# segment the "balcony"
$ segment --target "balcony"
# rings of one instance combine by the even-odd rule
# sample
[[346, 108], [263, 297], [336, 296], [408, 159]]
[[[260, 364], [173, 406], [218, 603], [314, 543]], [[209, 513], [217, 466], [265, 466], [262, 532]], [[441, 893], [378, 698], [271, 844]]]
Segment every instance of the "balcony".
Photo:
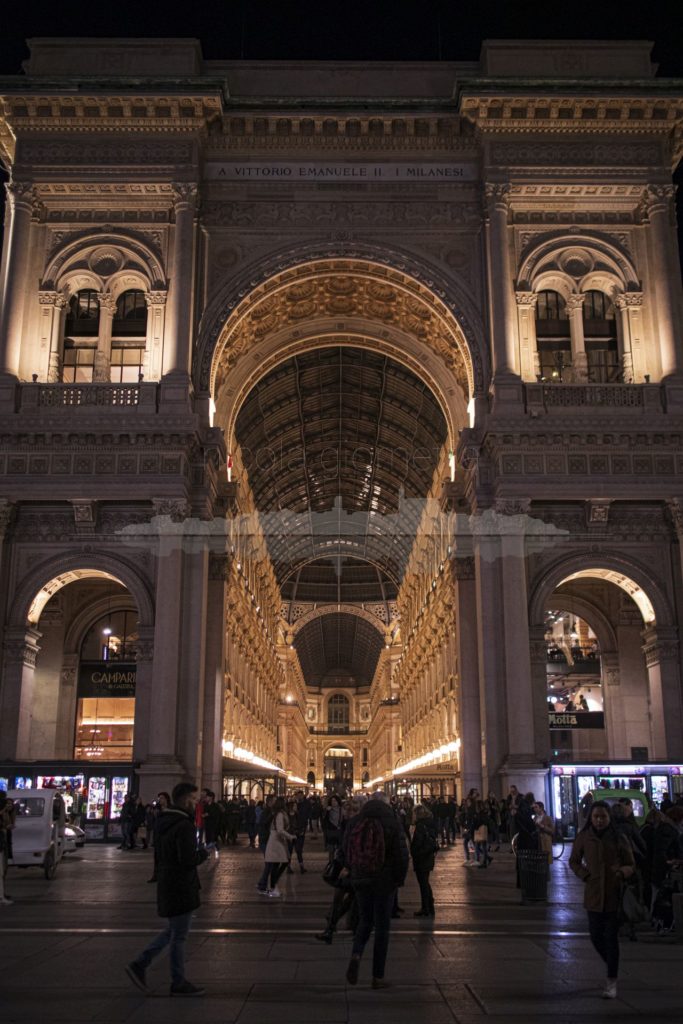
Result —
[[347, 726], [330, 726], [318, 727], [310, 726], [309, 730], [311, 734], [320, 735], [333, 735], [338, 736], [363, 735], [367, 735], [367, 729], [352, 729]]
[[556, 384], [536, 383], [525, 385], [526, 403], [527, 412], [533, 415], [561, 413], [569, 409], [589, 409], [596, 412], [602, 410], [612, 413], [623, 410], [630, 410], [642, 414], [664, 411], [662, 387], [657, 384]]
[[131, 411], [138, 408], [143, 412], [157, 412], [159, 386], [152, 382], [141, 382], [134, 384], [95, 383], [91, 384], [22, 384], [17, 387], [16, 411], [22, 412], [30, 410], [44, 409], [54, 413], [65, 409], [72, 411], [76, 408], [81, 408]]

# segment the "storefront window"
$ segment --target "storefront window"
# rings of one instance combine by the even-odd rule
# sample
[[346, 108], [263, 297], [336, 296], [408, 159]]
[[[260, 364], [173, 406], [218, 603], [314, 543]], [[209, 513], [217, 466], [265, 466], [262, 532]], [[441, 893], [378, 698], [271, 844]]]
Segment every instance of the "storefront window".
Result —
[[114, 776], [112, 779], [111, 798], [111, 807], [110, 818], [115, 819], [120, 818], [122, 807], [129, 790], [129, 782], [128, 777], [118, 777]]
[[136, 614], [133, 610], [119, 610], [106, 615], [96, 622], [87, 633], [82, 644], [79, 670], [75, 749], [74, 756], [78, 759], [106, 761], [126, 761], [132, 759], [135, 709], [137, 623]]
[[651, 775], [651, 791], [654, 804], [658, 808], [665, 795], [670, 795], [670, 781], [668, 775]]
[[86, 819], [89, 821], [98, 821], [104, 819], [107, 799], [107, 794], [106, 779], [103, 777], [93, 777], [89, 780], [86, 811]]
[[606, 741], [600, 655], [597, 638], [587, 622], [579, 617], [565, 611], [551, 610], [546, 613], [545, 634], [547, 657], [546, 667], [547, 689], [546, 696], [553, 757], [568, 757], [573, 759], [603, 757], [606, 752]]

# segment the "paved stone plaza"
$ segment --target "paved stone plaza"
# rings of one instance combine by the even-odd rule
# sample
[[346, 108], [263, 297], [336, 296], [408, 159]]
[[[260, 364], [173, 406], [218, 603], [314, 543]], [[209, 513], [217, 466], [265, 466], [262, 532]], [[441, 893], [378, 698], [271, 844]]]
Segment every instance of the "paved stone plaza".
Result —
[[542, 907], [521, 907], [514, 885], [513, 858], [504, 846], [487, 872], [463, 868], [460, 847], [439, 855], [434, 881], [438, 918], [433, 926], [411, 916], [420, 903], [412, 872], [400, 900], [406, 912], [393, 930], [387, 974], [393, 988], [382, 992], [370, 989], [370, 961], [367, 951], [356, 990], [346, 985], [344, 975], [350, 948], [349, 933], [344, 930], [331, 948], [315, 940], [331, 895], [319, 876], [325, 859], [320, 840], [307, 841], [308, 874], [284, 877], [282, 901], [264, 900], [254, 889], [261, 862], [260, 854], [243, 846], [223, 852], [218, 863], [211, 861], [201, 869], [204, 904], [196, 918], [189, 944], [188, 978], [207, 987], [204, 1000], [169, 1000], [166, 960], [159, 961], [148, 973], [154, 996], [138, 994], [124, 974], [124, 965], [158, 929], [152, 885], [145, 884], [151, 870], [152, 852], [130, 852], [94, 845], [65, 859], [51, 884], [36, 871], [9, 870], [7, 889], [17, 902], [0, 910], [0, 959], [3, 969], [2, 1020], [9, 1022], [78, 1021], [167, 1023], [208, 1019], [214, 1024], [356, 1024], [364, 1021], [382, 1024], [494, 1021], [611, 1022], [635, 1020], [678, 1022], [683, 1019], [680, 974], [682, 946], [644, 931], [636, 944], [623, 942], [619, 998], [609, 1004], [598, 998], [603, 974], [587, 938], [580, 888], [564, 861], [554, 866], [550, 903]]

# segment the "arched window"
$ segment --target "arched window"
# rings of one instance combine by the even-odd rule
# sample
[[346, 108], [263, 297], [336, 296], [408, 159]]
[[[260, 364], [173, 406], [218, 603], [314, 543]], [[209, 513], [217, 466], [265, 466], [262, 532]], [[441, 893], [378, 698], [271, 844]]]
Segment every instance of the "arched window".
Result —
[[92, 382], [99, 327], [100, 310], [97, 291], [91, 289], [83, 289], [74, 295], [70, 300], [65, 322], [62, 380], [67, 383]]
[[589, 381], [593, 383], [606, 383], [616, 381], [620, 373], [615, 311], [611, 300], [601, 291], [592, 290], [585, 293], [583, 308], [583, 322]]
[[111, 380], [117, 383], [137, 383], [143, 370], [147, 327], [147, 308], [144, 291], [138, 290], [128, 290], [120, 295], [117, 301], [112, 327]]
[[543, 379], [550, 381], [562, 381], [563, 374], [571, 365], [571, 332], [565, 302], [562, 296], [556, 291], [546, 290], [538, 293], [536, 309], [536, 331], [540, 374]]
[[350, 709], [348, 698], [342, 694], [334, 694], [330, 699], [328, 703], [328, 726], [336, 732], [341, 733], [349, 731]]

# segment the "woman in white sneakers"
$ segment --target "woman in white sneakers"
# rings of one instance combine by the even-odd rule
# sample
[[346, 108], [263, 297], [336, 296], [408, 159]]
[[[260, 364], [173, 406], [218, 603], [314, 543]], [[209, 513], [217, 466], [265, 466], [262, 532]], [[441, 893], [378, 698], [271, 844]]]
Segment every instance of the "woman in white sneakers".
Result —
[[289, 841], [293, 842], [297, 836], [289, 832], [289, 819], [285, 809], [285, 803], [284, 798], [278, 796], [273, 806], [273, 816], [265, 852], [265, 866], [267, 873], [267, 887], [262, 893], [272, 898], [279, 898], [281, 894], [277, 887], [277, 882], [287, 868], [289, 860]]

